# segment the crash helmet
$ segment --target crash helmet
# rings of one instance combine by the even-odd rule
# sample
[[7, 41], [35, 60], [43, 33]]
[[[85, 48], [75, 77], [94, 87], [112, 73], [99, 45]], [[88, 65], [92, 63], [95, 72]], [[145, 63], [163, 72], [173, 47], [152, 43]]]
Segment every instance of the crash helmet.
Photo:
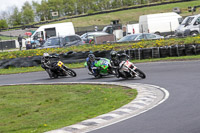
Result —
[[95, 55], [94, 54], [90, 54], [88, 55], [89, 61], [93, 62], [94, 60], [95, 62]]
[[110, 53], [111, 59], [116, 59], [117, 57], [117, 52], [115, 51], [111, 51]]
[[43, 56], [46, 60], [47, 59], [50, 57], [48, 53], [44, 53]]

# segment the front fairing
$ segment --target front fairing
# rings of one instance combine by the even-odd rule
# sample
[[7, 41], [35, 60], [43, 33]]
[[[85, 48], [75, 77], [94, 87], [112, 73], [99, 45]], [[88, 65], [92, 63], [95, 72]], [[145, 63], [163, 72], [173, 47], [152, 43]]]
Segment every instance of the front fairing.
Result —
[[95, 62], [94, 66], [100, 69], [100, 73], [108, 73], [108, 71], [110, 64], [110, 60], [105, 58], [101, 58], [100, 60], [96, 61]]

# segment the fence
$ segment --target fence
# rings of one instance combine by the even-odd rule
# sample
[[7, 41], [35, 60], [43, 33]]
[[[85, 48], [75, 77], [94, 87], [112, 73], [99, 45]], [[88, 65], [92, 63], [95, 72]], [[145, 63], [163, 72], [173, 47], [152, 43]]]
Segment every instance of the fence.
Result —
[[0, 39], [0, 48], [2, 51], [8, 49], [16, 48], [15, 41], [16, 40], [2, 41]]

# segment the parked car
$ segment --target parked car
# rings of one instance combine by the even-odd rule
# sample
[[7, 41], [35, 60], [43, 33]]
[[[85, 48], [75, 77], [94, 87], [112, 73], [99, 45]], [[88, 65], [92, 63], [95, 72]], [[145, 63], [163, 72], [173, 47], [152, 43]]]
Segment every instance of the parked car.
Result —
[[67, 35], [69, 36], [65, 36], [64, 39], [64, 46], [74, 46], [86, 44], [84, 42], [79, 35]]
[[81, 40], [80, 36], [76, 35], [66, 35], [68, 36], [60, 37], [52, 37], [48, 39], [47, 40], [41, 48], [50, 48], [63, 47], [74, 46], [72, 45], [76, 46], [79, 45], [83, 45], [84, 43], [82, 39]]
[[43, 45], [44, 46], [40, 47], [41, 49], [46, 48], [50, 48], [63, 47], [64, 45], [64, 38], [62, 37], [52, 37], [48, 39], [47, 40]]
[[165, 37], [156, 34], [146, 33], [140, 33], [136, 34], [128, 35], [124, 37], [117, 41], [118, 42], [124, 42], [135, 41], [144, 40], [159, 39], [163, 38]]
[[90, 41], [95, 39], [96, 36], [100, 36], [109, 35], [108, 33], [104, 32], [89, 32], [87, 33], [83, 33], [85, 34], [81, 35], [82, 40], [86, 43], [90, 43]]

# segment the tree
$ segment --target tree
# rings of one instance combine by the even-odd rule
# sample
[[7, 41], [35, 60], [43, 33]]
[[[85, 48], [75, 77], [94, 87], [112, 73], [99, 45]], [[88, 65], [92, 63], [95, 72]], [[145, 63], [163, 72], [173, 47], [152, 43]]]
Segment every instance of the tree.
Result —
[[111, 8], [111, 1], [109, 0], [99, 0], [99, 3], [98, 3], [100, 10], [106, 10]]
[[76, 13], [76, 4], [75, 0], [63, 0], [63, 11], [64, 15], [72, 15]]
[[8, 28], [8, 25], [5, 19], [1, 19], [0, 22], [0, 28]]
[[9, 19], [11, 25], [16, 26], [17, 25], [21, 25], [22, 23], [22, 17], [21, 12], [19, 12], [17, 7], [14, 7], [14, 10], [12, 14]]
[[22, 20], [23, 24], [29, 24], [30, 22], [34, 22], [34, 12], [31, 5], [30, 5], [28, 1], [26, 1], [22, 7]]
[[[48, 4], [50, 11], [58, 12], [58, 15], [61, 16], [62, 16], [63, 12], [64, 5], [63, 4], [63, 0], [48, 0]], [[51, 14], [50, 15], [51, 17]]]
[[39, 3], [33, 1], [33, 5], [36, 11], [35, 15], [36, 13], [36, 16], [40, 17], [40, 21], [44, 21], [50, 19], [50, 10], [48, 6], [48, 2], [46, 0], [42, 0], [40, 5]]

